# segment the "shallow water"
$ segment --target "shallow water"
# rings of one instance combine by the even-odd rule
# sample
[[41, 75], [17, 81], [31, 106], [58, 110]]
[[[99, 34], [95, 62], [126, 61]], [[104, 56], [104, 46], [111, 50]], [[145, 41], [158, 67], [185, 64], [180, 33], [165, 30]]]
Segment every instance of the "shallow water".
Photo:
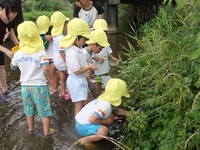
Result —
[[[110, 141], [106, 140], [101, 141], [85, 147], [74, 144], [80, 137], [76, 132], [74, 126], [74, 118], [73, 114], [74, 112], [74, 108], [73, 104], [69, 101], [58, 98], [57, 94], [51, 95], [51, 103], [54, 115], [51, 119], [51, 127], [55, 129], [55, 133], [49, 138], [44, 138], [41, 119], [36, 115], [35, 118], [35, 122], [36, 130], [33, 135], [29, 135], [27, 131], [28, 127], [27, 123], [26, 118], [23, 111], [23, 103], [20, 96], [20, 92], [19, 71], [12, 71], [9, 67], [10, 60], [8, 59], [6, 60], [7, 80], [9, 89], [13, 91], [18, 91], [18, 93], [12, 97], [7, 97], [8, 102], [4, 103], [0, 103], [0, 149], [3, 150], [64, 150], [68, 149], [79, 150], [87, 150], [91, 149], [98, 150], [105, 150], [118, 149]], [[122, 48], [119, 44], [125, 44], [125, 38], [123, 34], [114, 34], [108, 36], [114, 56], [121, 55]], [[124, 137], [120, 137], [119, 132], [124, 124], [120, 121], [114, 123], [111, 127], [111, 133], [114, 138], [118, 140]], [[116, 68], [111, 68], [114, 73], [118, 72]], [[9, 41], [6, 47], [10, 47], [12, 46]], [[117, 131], [118, 135], [115, 132]]]

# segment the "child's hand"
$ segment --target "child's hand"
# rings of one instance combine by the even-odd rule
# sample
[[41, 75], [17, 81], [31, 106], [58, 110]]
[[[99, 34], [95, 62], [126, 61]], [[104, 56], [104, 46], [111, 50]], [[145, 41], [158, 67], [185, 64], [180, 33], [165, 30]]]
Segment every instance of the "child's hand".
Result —
[[114, 57], [111, 59], [116, 62], [118, 61], [118, 59]]
[[54, 38], [50, 35], [45, 35], [45, 39], [48, 41], [54, 40], [52, 39]]
[[90, 70], [97, 70], [99, 67], [95, 65], [91, 64], [88, 64]]
[[98, 61], [101, 63], [105, 62], [104, 61], [104, 58], [101, 57], [100, 56]]
[[107, 118], [106, 119], [106, 124], [108, 125], [112, 123], [113, 122], [113, 118], [109, 118], [111, 117]]

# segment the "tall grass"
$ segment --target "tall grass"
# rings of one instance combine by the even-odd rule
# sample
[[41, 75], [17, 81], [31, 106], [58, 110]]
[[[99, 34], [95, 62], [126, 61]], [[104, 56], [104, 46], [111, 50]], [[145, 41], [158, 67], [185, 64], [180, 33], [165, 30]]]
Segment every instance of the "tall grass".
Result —
[[[200, 123], [200, 112], [200, 99], [198, 95], [200, 84], [200, 80], [199, 76], [200, 70], [200, 59], [199, 61], [200, 49], [199, 35], [200, 29], [199, 27], [200, 23], [200, 14], [199, 10], [200, 6], [200, 2], [196, 0], [186, 0], [188, 1], [177, 0], [177, 7], [168, 6], [160, 9], [157, 16], [152, 20], [139, 29], [139, 34], [133, 29], [132, 33], [127, 33], [130, 37], [138, 42], [138, 46], [136, 50], [131, 44], [124, 49], [126, 50], [125, 54], [128, 58], [127, 61], [122, 62], [119, 73], [119, 77], [127, 81], [132, 98], [123, 107], [128, 107], [132, 110], [138, 107], [143, 107], [144, 111], [136, 116], [132, 116], [128, 118], [126, 135], [127, 139], [126, 144], [133, 149], [149, 149], [170, 150], [183, 149], [185, 145], [189, 149], [197, 149], [200, 145], [199, 131]], [[194, 111], [190, 111], [192, 107]]]

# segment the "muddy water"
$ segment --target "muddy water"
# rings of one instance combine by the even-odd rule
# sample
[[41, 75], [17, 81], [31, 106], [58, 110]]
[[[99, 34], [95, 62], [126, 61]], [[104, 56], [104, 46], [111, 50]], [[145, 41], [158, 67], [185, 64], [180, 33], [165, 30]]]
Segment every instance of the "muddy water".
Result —
[[[26, 118], [23, 111], [23, 103], [20, 97], [19, 71], [14, 71], [10, 70], [9, 66], [10, 60], [7, 59], [6, 62], [7, 78], [9, 90], [18, 91], [18, 93], [11, 97], [7, 97], [8, 102], [4, 103], [0, 103], [0, 150], [64, 150], [68, 149], [77, 150], [87, 150], [91, 149], [98, 150], [105, 150], [118, 149], [111, 142], [107, 140], [103, 140], [99, 142], [93, 144], [86, 147], [80, 146], [74, 143], [81, 137], [76, 133], [74, 126], [74, 115], [73, 117], [74, 108], [73, 104], [69, 101], [58, 98], [57, 94], [51, 95], [51, 103], [54, 115], [51, 119], [51, 127], [55, 129], [55, 133], [49, 138], [44, 138], [43, 133], [41, 120], [36, 114], [35, 119], [36, 130], [34, 135], [29, 135], [27, 131], [28, 128]], [[125, 44], [125, 37], [123, 33], [117, 34], [109, 35], [109, 40], [115, 56], [120, 55], [122, 48], [119, 44]], [[119, 132], [123, 126], [121, 120], [112, 124], [111, 129], [111, 134], [115, 139], [124, 138], [119, 135]], [[7, 47], [11, 47], [11, 43], [7, 43]], [[116, 70], [116, 68], [112, 70]]]

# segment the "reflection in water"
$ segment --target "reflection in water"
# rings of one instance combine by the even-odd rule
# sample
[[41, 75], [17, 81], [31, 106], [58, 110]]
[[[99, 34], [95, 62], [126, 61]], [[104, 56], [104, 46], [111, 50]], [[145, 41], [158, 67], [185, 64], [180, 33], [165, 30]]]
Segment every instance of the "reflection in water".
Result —
[[[19, 71], [12, 71], [9, 66], [10, 60], [7, 58], [6, 63], [7, 78], [9, 89], [14, 91], [18, 91], [18, 93], [12, 97], [7, 97], [8, 103], [0, 103], [0, 149], [3, 150], [65, 150], [71, 147], [75, 141], [77, 141], [80, 137], [76, 132], [74, 126], [74, 107], [72, 103], [68, 101], [58, 98], [57, 94], [51, 95], [51, 102], [54, 115], [51, 119], [51, 127], [55, 129], [55, 133], [49, 138], [44, 138], [43, 135], [42, 123], [41, 119], [36, 114], [35, 119], [36, 130], [32, 135], [28, 134], [28, 127], [25, 115], [23, 111], [23, 103], [20, 96], [20, 92]], [[114, 34], [108, 36], [111, 46], [113, 53], [117, 58], [122, 48], [119, 44], [125, 44], [125, 39], [123, 34]], [[91, 149], [100, 150], [108, 150], [115, 149], [112, 143], [106, 140], [101, 141], [93, 144], [88, 147], [85, 147], [76, 145], [72, 148], [73, 150], [78, 149], [82, 150], [83, 149], [87, 150]], [[122, 124], [116, 122], [113, 126], [117, 132], [120, 130], [120, 125], [122, 128]], [[9, 42], [7, 47], [11, 47]], [[112, 135], [115, 135], [113, 129]], [[115, 138], [119, 138], [118, 134]]]

